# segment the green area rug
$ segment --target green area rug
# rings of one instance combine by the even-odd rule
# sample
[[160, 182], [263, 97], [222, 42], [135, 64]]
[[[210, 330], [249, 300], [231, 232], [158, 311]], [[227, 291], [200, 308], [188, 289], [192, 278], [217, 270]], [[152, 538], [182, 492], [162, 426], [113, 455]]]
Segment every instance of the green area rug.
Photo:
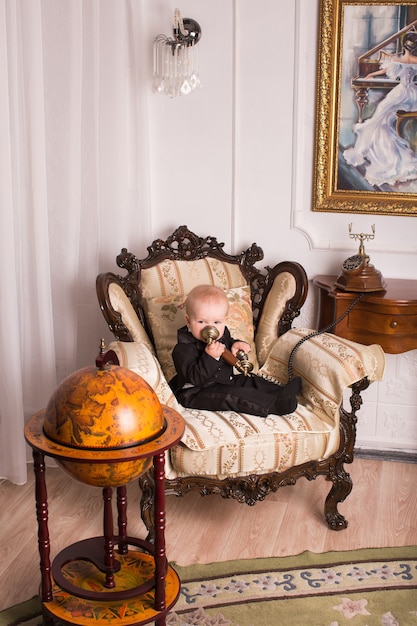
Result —
[[[180, 597], [172, 613], [167, 616], [167, 626], [346, 626], [417, 626], [417, 547], [407, 547], [315, 554], [308, 552], [292, 557], [246, 560], [181, 567], [174, 565], [182, 581]], [[40, 601], [36, 598], [0, 613], [0, 626], [42, 626]]]

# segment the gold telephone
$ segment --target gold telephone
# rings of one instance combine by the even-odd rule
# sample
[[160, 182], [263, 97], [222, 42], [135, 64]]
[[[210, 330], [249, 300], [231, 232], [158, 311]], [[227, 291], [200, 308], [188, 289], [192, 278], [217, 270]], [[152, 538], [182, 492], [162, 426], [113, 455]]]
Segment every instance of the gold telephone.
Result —
[[375, 225], [372, 225], [372, 234], [366, 234], [362, 233], [356, 234], [352, 234], [352, 222], [349, 226], [349, 236], [353, 239], [359, 239], [360, 243], [358, 253], [348, 258], [343, 262], [341, 271], [335, 283], [335, 288], [350, 292], [368, 292], [385, 291], [386, 285], [381, 273], [370, 262], [370, 257], [365, 253], [364, 242], [373, 239], [375, 235]]

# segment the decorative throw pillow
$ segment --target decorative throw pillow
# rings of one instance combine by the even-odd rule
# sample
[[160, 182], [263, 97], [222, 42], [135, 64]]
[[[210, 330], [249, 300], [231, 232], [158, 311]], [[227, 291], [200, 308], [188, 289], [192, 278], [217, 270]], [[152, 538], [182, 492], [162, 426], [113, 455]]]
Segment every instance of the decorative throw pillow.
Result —
[[[146, 298], [145, 307], [147, 316], [152, 332], [159, 361], [167, 380], [171, 380], [175, 374], [175, 369], [172, 359], [172, 351], [177, 342], [177, 330], [186, 324], [185, 317], [185, 294]], [[246, 285], [241, 287], [225, 290], [229, 303], [229, 312], [227, 322], [232, 338], [245, 340], [251, 347], [249, 358], [257, 371], [257, 361], [255, 349], [250, 287]]]

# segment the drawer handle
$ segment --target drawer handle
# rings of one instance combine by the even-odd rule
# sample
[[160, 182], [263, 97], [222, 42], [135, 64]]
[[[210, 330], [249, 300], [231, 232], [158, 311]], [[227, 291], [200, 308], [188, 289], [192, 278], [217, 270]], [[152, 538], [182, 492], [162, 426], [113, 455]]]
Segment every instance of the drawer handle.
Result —
[[390, 326], [390, 327], [394, 329], [397, 328], [398, 324], [396, 321], [391, 321]]

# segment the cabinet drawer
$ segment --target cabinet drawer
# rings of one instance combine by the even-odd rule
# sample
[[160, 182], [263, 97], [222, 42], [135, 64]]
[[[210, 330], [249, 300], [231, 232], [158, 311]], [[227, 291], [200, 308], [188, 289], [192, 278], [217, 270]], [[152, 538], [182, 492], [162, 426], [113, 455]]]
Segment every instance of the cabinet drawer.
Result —
[[352, 310], [348, 317], [347, 325], [350, 330], [361, 330], [365, 329], [375, 333], [379, 333], [387, 335], [417, 335], [417, 315], [401, 315], [393, 313], [384, 314], [374, 311], [365, 310], [357, 308]]

